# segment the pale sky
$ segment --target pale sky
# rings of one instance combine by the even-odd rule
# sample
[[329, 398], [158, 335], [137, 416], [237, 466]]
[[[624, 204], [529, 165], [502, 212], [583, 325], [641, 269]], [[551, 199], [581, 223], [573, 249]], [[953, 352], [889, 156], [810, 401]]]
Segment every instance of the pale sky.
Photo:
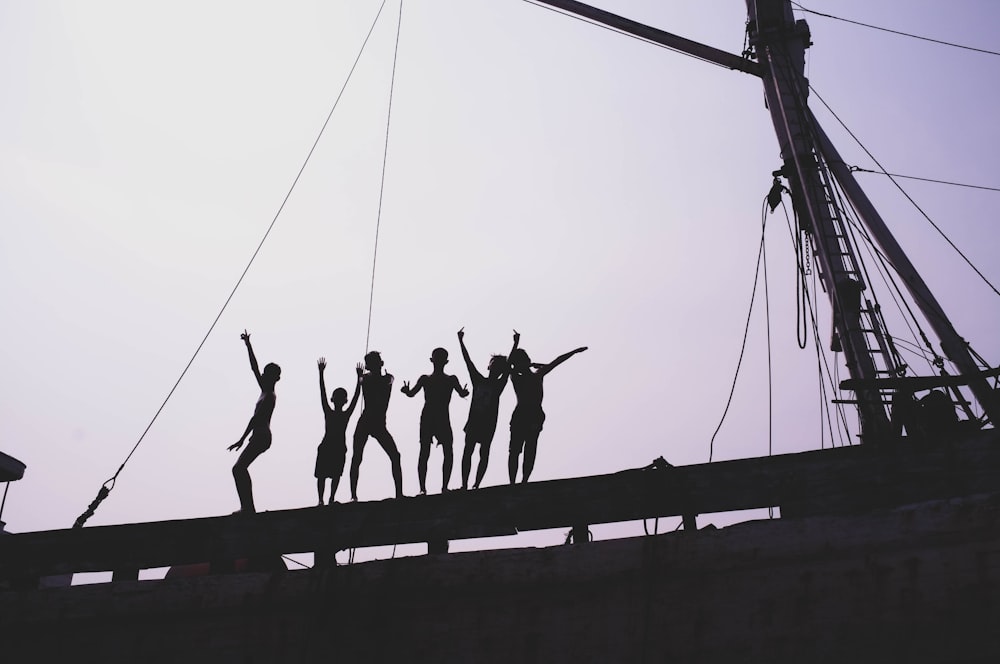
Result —
[[[507, 352], [514, 327], [533, 360], [545, 362], [579, 345], [590, 347], [545, 378], [547, 416], [532, 480], [602, 474], [645, 465], [661, 455], [675, 465], [707, 462], [709, 441], [725, 406], [742, 339], [759, 243], [761, 202], [781, 161], [759, 81], [514, 0], [404, 1], [374, 289], [371, 341], [400, 385], [430, 371], [429, 351], [442, 345], [452, 353], [448, 370], [468, 382], [454, 332], [464, 325], [471, 354], [482, 369], [492, 353]], [[333, 103], [380, 4], [377, 0], [333, 2], [33, 2], [0, 1], [0, 302], [5, 379], [0, 387], [0, 449], [28, 464], [25, 478], [11, 485], [3, 518], [12, 533], [69, 527], [128, 454], [210, 326], [274, 216]], [[243, 431], [258, 393], [239, 334], [248, 328], [260, 362], [282, 365], [271, 447], [251, 468], [258, 510], [299, 508], [315, 503], [314, 458], [323, 430], [315, 361], [326, 356], [328, 387], [352, 386], [354, 364], [363, 356], [398, 0], [389, 0], [330, 125], [250, 272], [184, 379], [89, 526], [228, 514], [239, 507], [230, 472], [236, 453], [225, 450]], [[809, 81], [890, 172], [1000, 187], [1000, 59], [805, 15], [813, 32], [807, 61]], [[796, 346], [794, 260], [781, 211], [768, 221], [767, 249], [773, 361], [774, 453], [819, 449], [821, 424], [815, 350]], [[861, 182], [966, 339], [995, 366], [1000, 359], [998, 299], [883, 176], [860, 174]], [[992, 1], [809, 0], [811, 10], [997, 51], [1000, 6]], [[902, 185], [993, 283], [997, 285], [997, 193], [903, 180]], [[746, 12], [743, 0], [603, 0], [603, 8], [736, 54], [742, 50]], [[763, 306], [759, 300], [733, 405], [714, 446], [716, 460], [767, 455], [767, 360]], [[422, 400], [394, 392], [387, 420], [402, 453], [405, 493], [415, 495], [418, 421]], [[377, 501], [393, 494], [388, 461], [372, 440], [361, 472], [360, 499]], [[515, 395], [507, 388], [485, 485], [506, 483], [507, 426]], [[811, 105], [848, 162], [876, 167], [815, 99]], [[456, 437], [455, 487], [468, 402], [455, 398], [451, 411]], [[829, 345], [829, 308], [820, 292], [821, 346]], [[440, 450], [433, 449], [428, 488], [440, 489]], [[346, 472], [337, 499], [349, 498]]]

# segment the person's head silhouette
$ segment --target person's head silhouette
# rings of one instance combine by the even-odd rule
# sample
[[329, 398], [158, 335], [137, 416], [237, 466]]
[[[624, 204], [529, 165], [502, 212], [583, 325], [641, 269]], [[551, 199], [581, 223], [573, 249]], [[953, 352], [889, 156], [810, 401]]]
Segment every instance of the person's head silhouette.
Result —
[[332, 392], [331, 401], [339, 410], [347, 403], [348, 395], [347, 391], [343, 388], [337, 388]]
[[280, 366], [274, 363], [269, 363], [265, 366], [261, 376], [261, 380], [264, 385], [273, 389], [275, 383], [280, 380], [281, 372]]
[[505, 369], [508, 363], [508, 359], [507, 356], [501, 355], [493, 355], [488, 365], [488, 372], [491, 377], [499, 376]]
[[368, 371], [372, 373], [379, 373], [383, 366], [383, 362], [379, 352], [375, 351], [371, 351], [365, 355], [364, 359], [365, 361], [365, 366]]
[[446, 349], [440, 347], [433, 349], [430, 360], [435, 368], [443, 368], [448, 361], [448, 353]]
[[531, 362], [529, 355], [523, 349], [519, 348], [510, 354], [510, 362], [512, 367], [515, 371], [522, 372], [526, 371], [530, 368]]

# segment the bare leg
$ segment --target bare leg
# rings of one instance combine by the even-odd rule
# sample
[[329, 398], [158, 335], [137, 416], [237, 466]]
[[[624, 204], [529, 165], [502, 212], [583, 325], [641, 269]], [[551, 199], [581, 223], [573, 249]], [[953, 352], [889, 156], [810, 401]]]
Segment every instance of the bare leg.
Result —
[[453, 441], [448, 441], [442, 446], [444, 458], [442, 472], [442, 492], [447, 492], [453, 465]]
[[232, 470], [237, 491], [241, 505], [241, 511], [247, 513], [255, 513], [255, 508], [252, 493], [252, 482], [248, 470], [249, 465], [267, 448], [261, 448], [253, 445], [251, 441], [243, 451], [237, 461]]
[[323, 505], [325, 485], [325, 478], [317, 478], [318, 505]]
[[352, 501], [357, 501], [357, 488], [359, 477], [359, 471], [363, 455], [364, 447], [368, 437], [368, 431], [359, 426], [355, 432], [353, 442], [353, 452], [350, 471], [350, 484]]
[[479, 488], [486, 471], [489, 459], [491, 440], [481, 441], [480, 448], [480, 458], [477, 470], [474, 488]]
[[342, 473], [342, 470], [341, 473], [334, 477], [330, 478], [330, 491], [328, 504], [332, 504], [335, 502], [335, 498], [336, 492], [338, 488]]
[[418, 480], [421, 494], [426, 494], [426, 477], [431, 445], [431, 440], [422, 440], [420, 443], [420, 448], [418, 460]]
[[471, 469], [473, 452], [475, 445], [475, 441], [471, 440], [469, 435], [466, 433], [465, 445], [461, 464], [462, 482], [462, 489], [464, 490], [468, 488], [468, 481]]
[[508, 464], [508, 468], [510, 484], [514, 484], [516, 477], [520, 452], [524, 445], [524, 438], [515, 438], [513, 434], [512, 435], [509, 453]]
[[374, 436], [390, 459], [397, 498], [403, 498], [402, 483], [401, 457], [392, 435], [384, 429]]
[[534, 432], [526, 437], [525, 442], [522, 479], [522, 484], [527, 482], [534, 466], [536, 454], [538, 437], [540, 432]]

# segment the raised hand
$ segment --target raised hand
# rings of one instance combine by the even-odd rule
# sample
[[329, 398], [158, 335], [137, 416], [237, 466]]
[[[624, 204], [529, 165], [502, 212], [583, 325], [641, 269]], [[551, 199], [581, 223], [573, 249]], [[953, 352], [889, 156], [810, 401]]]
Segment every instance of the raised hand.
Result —
[[520, 335], [519, 334], [516, 330], [513, 330], [513, 339], [515, 343], [519, 342]]
[[244, 330], [240, 337], [245, 343], [249, 344], [250, 342], [250, 334], [245, 330]]
[[410, 389], [409, 381], [404, 381], [401, 390], [404, 393], [408, 393]]
[[457, 332], [458, 339], [461, 340], [464, 338], [464, 327]]
[[356, 366], [356, 372], [359, 380], [361, 379], [364, 373], [364, 364], [359, 362]]
[[318, 368], [321, 372], [325, 370], [327, 364], [326, 359], [325, 357], [320, 357], [317, 362]]

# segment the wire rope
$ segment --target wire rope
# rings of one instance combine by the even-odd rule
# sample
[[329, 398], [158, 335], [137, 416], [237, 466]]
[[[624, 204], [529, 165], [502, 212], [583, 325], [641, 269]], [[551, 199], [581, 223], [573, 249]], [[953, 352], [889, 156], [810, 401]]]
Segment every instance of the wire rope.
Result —
[[973, 189], [997, 192], [1000, 192], [1000, 188], [996, 187], [977, 185], [909, 175], [891, 173], [863, 168], [859, 166], [849, 166], [849, 170], [853, 172], [858, 172], [871, 174], [882, 175], [894, 178], [907, 179], [918, 181]]
[[903, 188], [886, 170], [883, 166], [815, 89], [810, 83], [808, 87], [843, 128], [890, 180], [926, 220], [988, 286], [995, 293], [1000, 297], [1000, 291], [971, 261], [930, 217]]
[[403, 4], [403, 0], [400, 0], [392, 68], [387, 115], [382, 168], [373, 254], [371, 284], [365, 347], [365, 354], [368, 353], [370, 340], [377, 258], [379, 235], [382, 212], [385, 180], [390, 131], [392, 106], [401, 24]]
[[[712, 462], [714, 451], [714, 442], [724, 422], [730, 408], [745, 353], [749, 332], [750, 325], [760, 272], [764, 243], [764, 229], [762, 229], [761, 240], [759, 247], [754, 279], [747, 318], [740, 352], [729, 395], [721, 418], [710, 440], [708, 463]], [[766, 206], [767, 202], [766, 196], [761, 206]]]
[[805, 7], [794, 1], [790, 3], [801, 11], [815, 15], [840, 21], [863, 27], [886, 32], [915, 39], [952, 47], [991, 55], [1000, 56], [1000, 52], [965, 45], [936, 39], [865, 23], [858, 21], [812, 10]]
[[337, 107], [358, 64], [385, 4], [383, 0], [343, 84], [331, 108], [293, 181], [254, 252], [213, 321], [178, 378], [133, 447], [112, 477], [103, 484], [96, 498], [76, 520], [73, 527], [80, 528], [94, 513], [99, 505], [110, 493], [118, 477], [143, 441], [192, 365], [227, 308], [260, 252], [297, 185]]

